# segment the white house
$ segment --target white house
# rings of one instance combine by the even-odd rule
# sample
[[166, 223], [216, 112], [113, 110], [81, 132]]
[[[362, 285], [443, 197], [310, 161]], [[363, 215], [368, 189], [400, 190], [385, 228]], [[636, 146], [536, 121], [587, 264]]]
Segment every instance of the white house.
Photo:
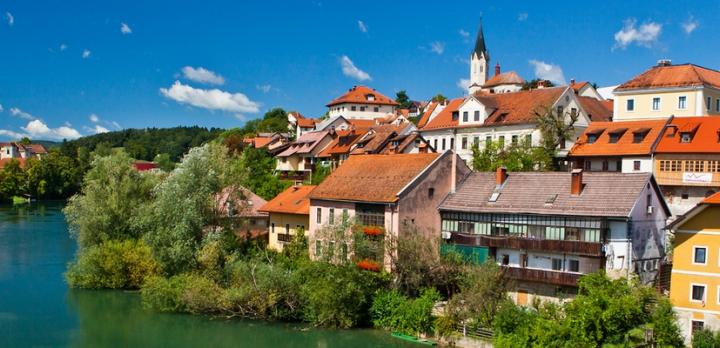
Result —
[[382, 117], [388, 114], [394, 114], [399, 104], [392, 99], [372, 89], [365, 86], [353, 86], [348, 92], [333, 100], [327, 104], [329, 118], [333, 118], [337, 116], [342, 116], [348, 119], [355, 119], [374, 120], [375, 118]]

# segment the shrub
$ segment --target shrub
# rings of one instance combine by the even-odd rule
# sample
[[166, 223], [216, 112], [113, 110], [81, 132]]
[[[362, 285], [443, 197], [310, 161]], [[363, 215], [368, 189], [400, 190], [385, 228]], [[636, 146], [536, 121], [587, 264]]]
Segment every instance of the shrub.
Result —
[[82, 249], [78, 255], [77, 260], [70, 264], [66, 276], [68, 283], [71, 287], [92, 288], [137, 289], [141, 286], [145, 279], [159, 273], [159, 265], [153, 258], [150, 248], [141, 241], [133, 240], [117, 241], [111, 240], [101, 244]]
[[434, 289], [423, 289], [420, 297], [415, 299], [409, 299], [395, 290], [387, 292], [381, 292], [376, 295], [370, 311], [373, 318], [373, 323], [378, 327], [413, 335], [418, 334], [428, 334], [433, 332], [433, 325], [432, 310], [435, 303], [441, 299], [440, 294]]
[[163, 312], [182, 312], [187, 311], [183, 296], [188, 279], [188, 275], [182, 274], [169, 278], [165, 278], [158, 276], [151, 277], [144, 283], [141, 292], [142, 303], [145, 308]]

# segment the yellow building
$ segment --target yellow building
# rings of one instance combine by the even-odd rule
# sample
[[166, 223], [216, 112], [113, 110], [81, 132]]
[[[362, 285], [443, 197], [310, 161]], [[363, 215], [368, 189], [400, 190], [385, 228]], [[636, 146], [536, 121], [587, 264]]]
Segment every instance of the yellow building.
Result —
[[673, 65], [668, 61], [662, 60], [657, 65], [628, 81], [618, 86], [614, 91], [614, 110], [613, 121], [648, 119], [666, 119], [672, 115], [677, 117], [688, 116], [699, 116], [720, 115], [720, 71], [706, 68], [691, 64]]
[[259, 211], [269, 213], [269, 228], [268, 248], [278, 251], [282, 251], [285, 244], [289, 243], [299, 230], [305, 231], [309, 226], [309, 214], [310, 204], [308, 196], [316, 186], [312, 185], [304, 186], [292, 186], [287, 189], [261, 207]]
[[720, 330], [720, 193], [716, 193], [703, 201], [678, 219], [669, 226], [675, 233], [670, 293], [670, 297], [679, 318], [679, 325], [688, 343], [694, 330], [705, 328], [716, 330]]

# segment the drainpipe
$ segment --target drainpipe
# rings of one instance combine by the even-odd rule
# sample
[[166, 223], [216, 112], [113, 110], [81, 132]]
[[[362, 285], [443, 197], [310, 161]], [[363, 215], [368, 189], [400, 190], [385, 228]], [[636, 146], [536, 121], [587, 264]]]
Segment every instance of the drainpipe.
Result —
[[629, 278], [630, 268], [632, 264], [632, 241], [631, 237], [632, 231], [632, 221], [628, 221], [627, 224], [627, 233], [626, 231], [627, 245], [626, 256], [627, 262], [626, 277], [629, 282]]

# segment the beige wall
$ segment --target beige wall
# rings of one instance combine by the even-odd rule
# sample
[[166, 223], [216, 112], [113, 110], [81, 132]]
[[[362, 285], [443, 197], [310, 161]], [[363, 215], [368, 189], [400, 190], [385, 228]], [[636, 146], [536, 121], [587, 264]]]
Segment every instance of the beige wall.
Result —
[[[647, 90], [629, 93], [615, 94], [614, 113], [613, 121], [648, 119], [667, 119], [670, 115], [681, 116], [689, 116], [720, 115], [720, 113], [717, 109], [717, 101], [720, 97], [720, 91], [706, 88], [702, 89], [695, 89], [689, 88], [684, 90], [680, 89], [661, 91], [663, 90]], [[652, 110], [652, 102], [655, 97], [660, 97], [660, 105], [659, 110]], [[683, 109], [678, 108], [679, 100], [680, 95], [686, 97], [686, 107]], [[627, 111], [627, 102], [630, 98], [634, 100], [634, 111]], [[710, 110], [706, 109], [707, 97], [711, 97]]]
[[[289, 225], [289, 233], [294, 236], [299, 228], [306, 230], [309, 225], [309, 215], [297, 214], [270, 213], [269, 235], [268, 248], [278, 251], [282, 251], [285, 243], [278, 241], [278, 234], [282, 234], [286, 233], [286, 225]], [[274, 223], [274, 229], [272, 228]]]

